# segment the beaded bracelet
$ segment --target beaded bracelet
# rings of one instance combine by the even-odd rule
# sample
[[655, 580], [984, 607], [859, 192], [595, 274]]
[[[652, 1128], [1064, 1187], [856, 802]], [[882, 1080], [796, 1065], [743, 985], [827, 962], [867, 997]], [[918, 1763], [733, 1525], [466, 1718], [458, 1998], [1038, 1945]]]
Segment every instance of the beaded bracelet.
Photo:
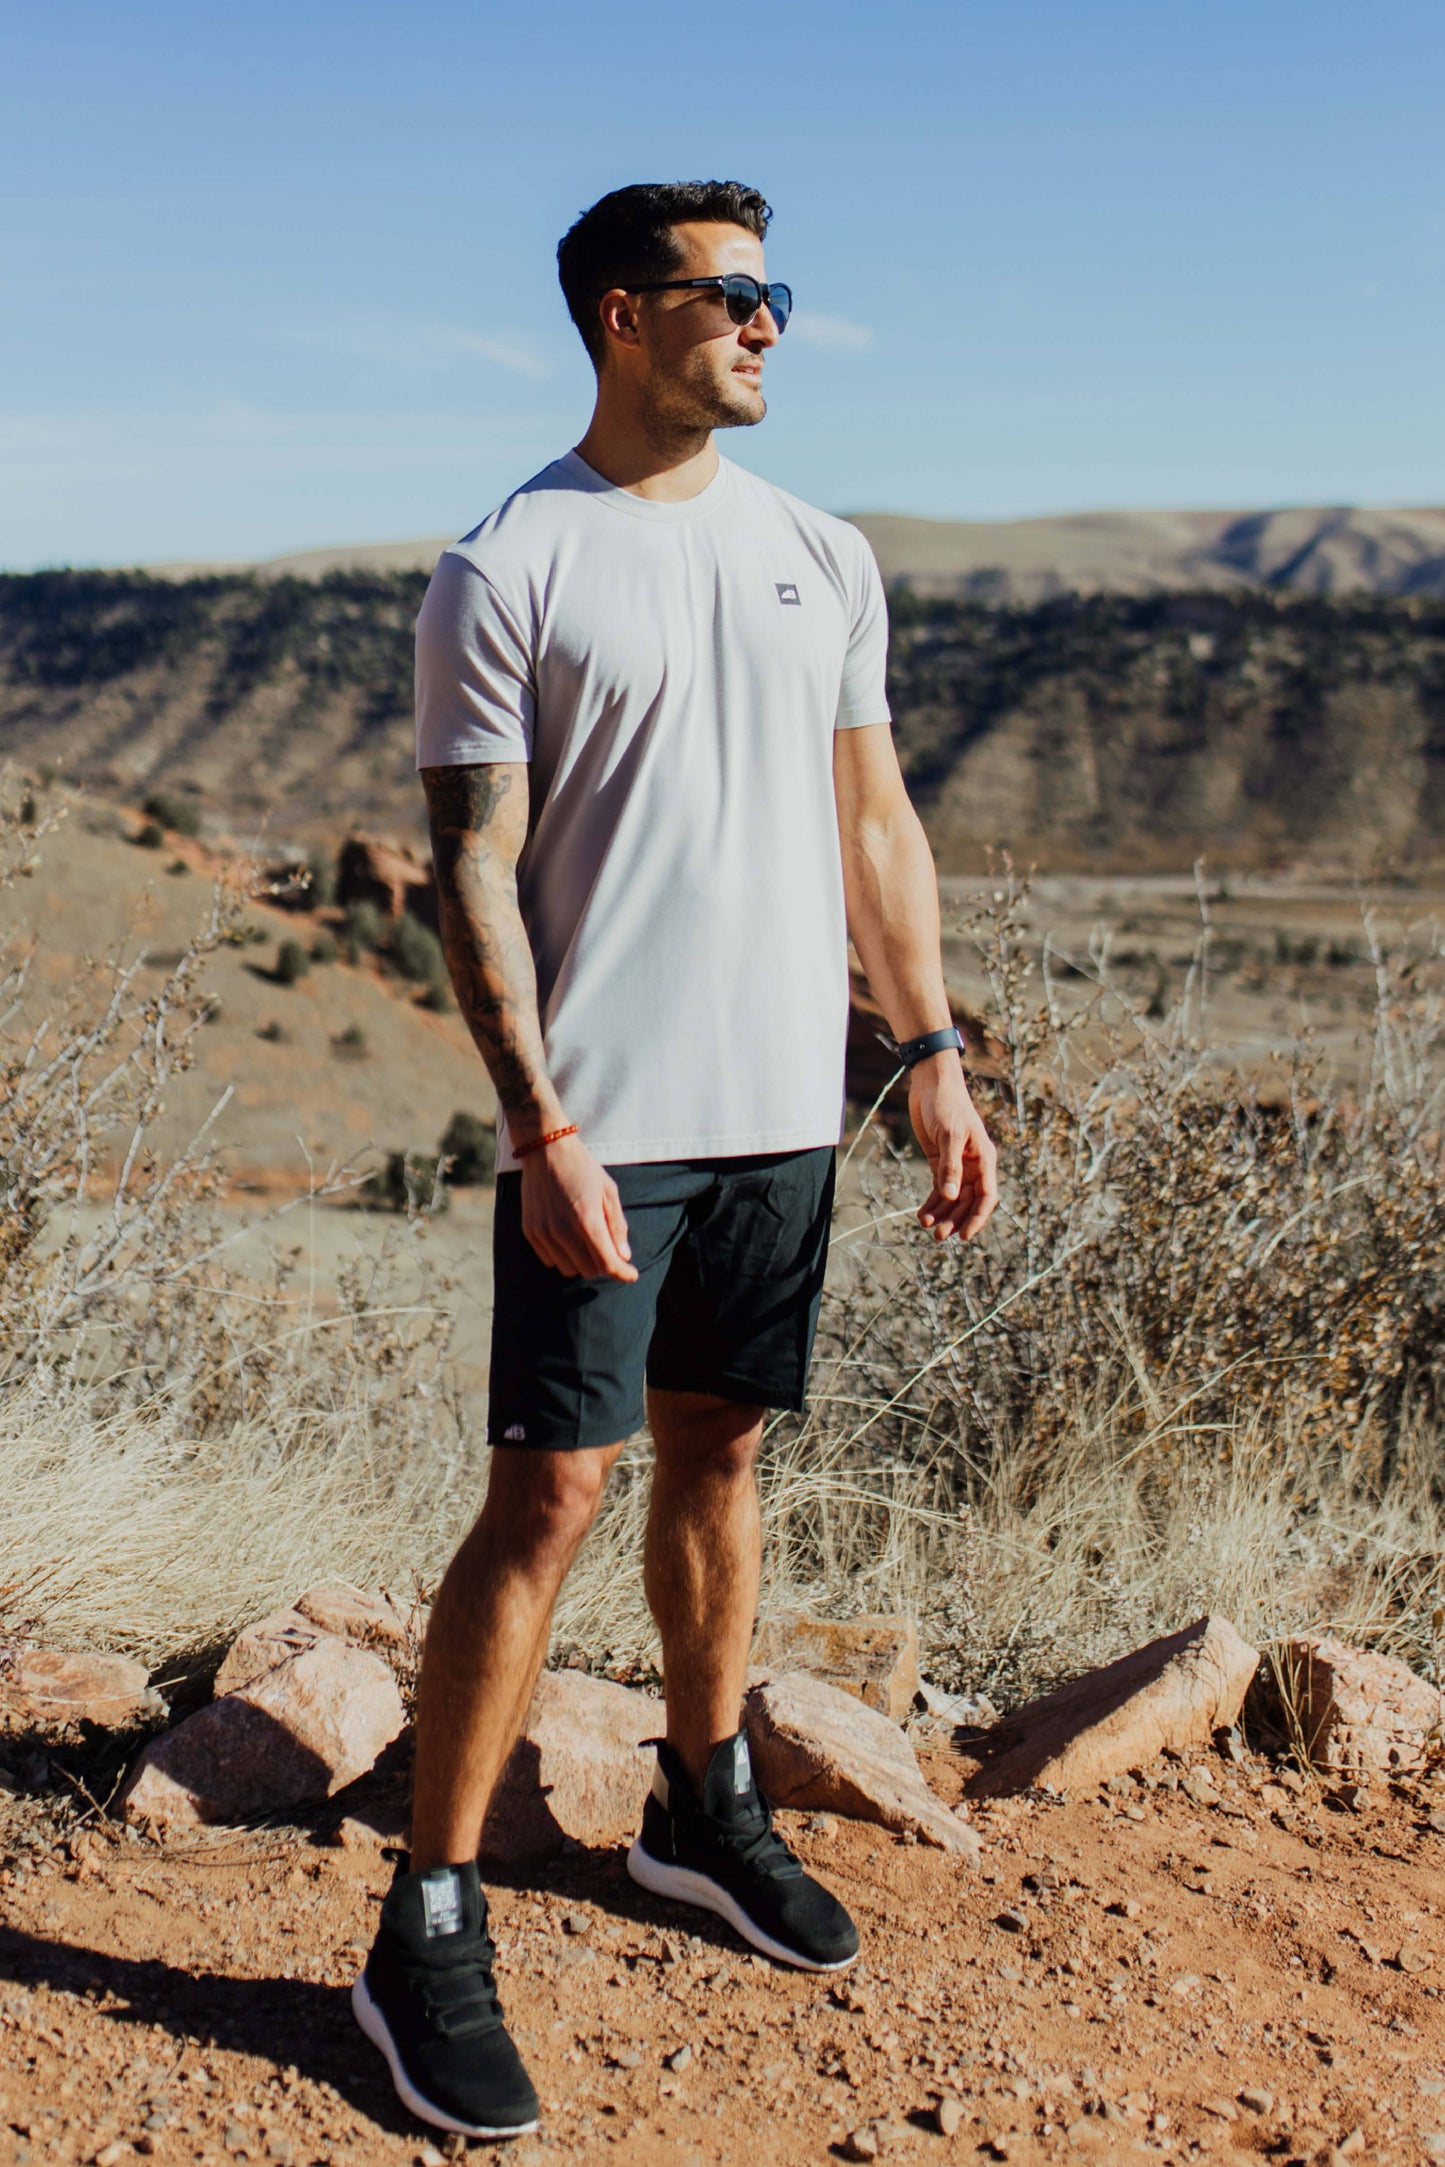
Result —
[[553, 1143], [578, 1133], [578, 1124], [574, 1123], [543, 1134], [522, 1144], [513, 1146], [513, 1156], [519, 1160], [527, 1155]]

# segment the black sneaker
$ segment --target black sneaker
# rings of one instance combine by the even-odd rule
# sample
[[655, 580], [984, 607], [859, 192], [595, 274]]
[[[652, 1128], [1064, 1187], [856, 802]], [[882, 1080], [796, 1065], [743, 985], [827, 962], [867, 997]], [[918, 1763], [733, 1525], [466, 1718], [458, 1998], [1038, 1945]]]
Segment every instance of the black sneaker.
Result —
[[755, 1786], [744, 1732], [716, 1747], [707, 1771], [700, 1802], [678, 1757], [666, 1742], [659, 1742], [652, 1792], [645, 1804], [641, 1832], [628, 1854], [630, 1876], [649, 1891], [709, 1910], [723, 1917], [751, 1945], [778, 1961], [812, 1971], [844, 1970], [860, 1950], [857, 1928], [842, 1905], [807, 1873], [773, 1829], [772, 1811]]
[[493, 1977], [495, 1950], [487, 1932], [487, 1908], [475, 1863], [413, 1875], [403, 1861], [383, 1902], [377, 1941], [352, 1990], [352, 2009], [363, 2032], [385, 2055], [399, 2097], [414, 2115], [435, 2127], [473, 2137], [506, 2138], [537, 2129], [540, 2102], [506, 2028]]

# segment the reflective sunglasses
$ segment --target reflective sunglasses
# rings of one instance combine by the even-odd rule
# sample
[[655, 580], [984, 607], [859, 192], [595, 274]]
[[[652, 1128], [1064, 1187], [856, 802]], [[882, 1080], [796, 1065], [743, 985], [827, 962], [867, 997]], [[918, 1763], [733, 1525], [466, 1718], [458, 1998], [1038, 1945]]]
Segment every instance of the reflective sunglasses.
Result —
[[651, 292], [669, 290], [712, 289], [721, 293], [729, 319], [738, 327], [751, 323], [765, 304], [769, 308], [780, 337], [785, 330], [793, 305], [792, 289], [786, 284], [761, 282], [749, 274], [728, 274], [718, 276], [653, 282], [629, 289], [636, 292]]

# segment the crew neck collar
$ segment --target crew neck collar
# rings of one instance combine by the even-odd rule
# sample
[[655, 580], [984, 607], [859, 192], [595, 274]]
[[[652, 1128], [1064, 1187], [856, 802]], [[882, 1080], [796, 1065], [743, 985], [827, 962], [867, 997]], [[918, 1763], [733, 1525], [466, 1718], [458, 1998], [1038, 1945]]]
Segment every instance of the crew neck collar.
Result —
[[678, 502], [660, 502], [643, 498], [609, 481], [592, 467], [573, 449], [564, 454], [558, 464], [576, 485], [610, 506], [631, 516], [659, 523], [679, 523], [706, 516], [715, 510], [727, 493], [731, 468], [729, 462], [720, 455], [717, 471], [707, 485], [693, 496]]

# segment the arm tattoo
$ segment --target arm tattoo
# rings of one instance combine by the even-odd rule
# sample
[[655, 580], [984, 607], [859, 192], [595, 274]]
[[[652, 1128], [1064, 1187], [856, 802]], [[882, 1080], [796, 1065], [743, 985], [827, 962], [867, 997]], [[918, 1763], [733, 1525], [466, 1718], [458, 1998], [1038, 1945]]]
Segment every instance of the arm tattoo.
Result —
[[511, 764], [424, 768], [443, 943], [459, 1005], [491, 1075], [501, 1105], [520, 1133], [544, 1124], [557, 1106], [546, 1075], [533, 960], [517, 898], [516, 862], [526, 832], [525, 773]]

